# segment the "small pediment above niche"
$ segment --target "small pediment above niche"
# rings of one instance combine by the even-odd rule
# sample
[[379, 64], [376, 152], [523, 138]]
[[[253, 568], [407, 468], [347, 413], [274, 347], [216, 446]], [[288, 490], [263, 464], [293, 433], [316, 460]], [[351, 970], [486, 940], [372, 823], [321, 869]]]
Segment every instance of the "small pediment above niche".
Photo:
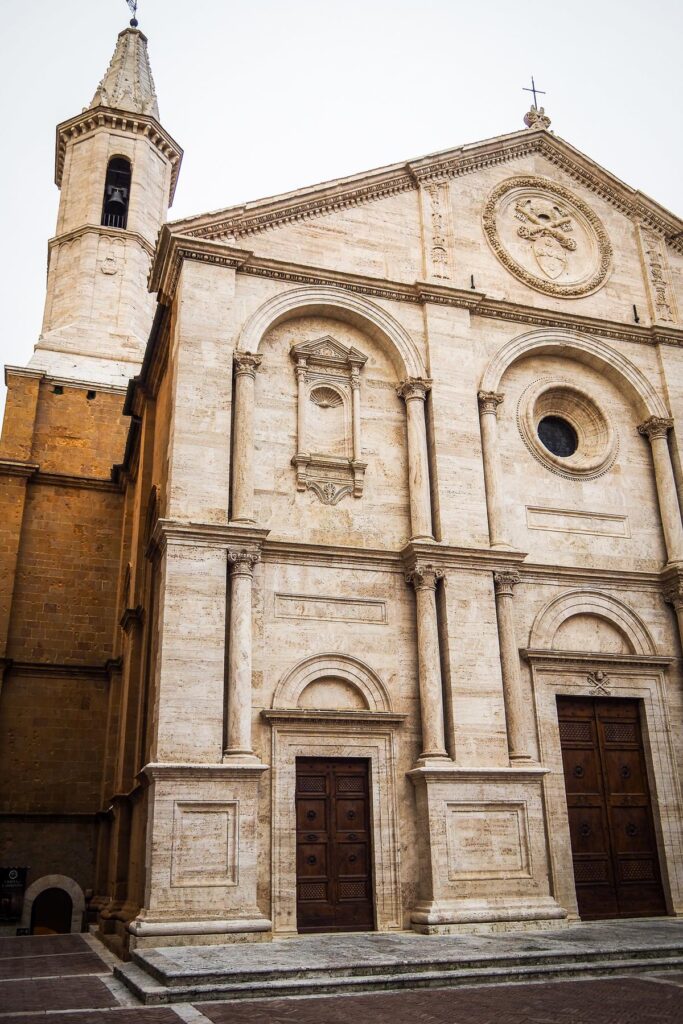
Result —
[[291, 460], [296, 472], [297, 491], [311, 491], [324, 504], [334, 506], [347, 495], [362, 497], [366, 464], [362, 458], [361, 431], [361, 371], [368, 357], [354, 347], [348, 348], [329, 334], [319, 338], [294, 345], [290, 352], [295, 368], [297, 383], [297, 449]]
[[291, 357], [296, 363], [303, 362], [311, 367], [317, 366], [330, 368], [335, 367], [349, 372], [352, 367], [362, 367], [367, 360], [367, 356], [354, 348], [345, 346], [330, 335], [326, 335], [320, 338], [297, 344], [291, 349]]

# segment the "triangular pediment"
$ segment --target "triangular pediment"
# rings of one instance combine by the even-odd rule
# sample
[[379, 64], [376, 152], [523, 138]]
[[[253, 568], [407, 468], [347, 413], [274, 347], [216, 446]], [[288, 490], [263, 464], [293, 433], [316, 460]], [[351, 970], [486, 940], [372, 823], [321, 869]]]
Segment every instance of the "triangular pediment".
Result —
[[416, 189], [431, 182], [471, 174], [488, 166], [539, 154], [579, 183], [599, 195], [626, 215], [640, 220], [670, 239], [677, 235], [683, 237], [683, 221], [647, 196], [626, 184], [587, 156], [547, 129], [531, 128], [358, 174], [272, 197], [174, 222], [171, 230], [193, 237], [221, 241], [236, 241], [275, 227], [321, 216], [351, 207]]
[[368, 357], [353, 347], [344, 346], [330, 335], [325, 335], [320, 338], [300, 343], [292, 347], [291, 353], [293, 360], [304, 359], [309, 362], [320, 363], [327, 365], [363, 365]]

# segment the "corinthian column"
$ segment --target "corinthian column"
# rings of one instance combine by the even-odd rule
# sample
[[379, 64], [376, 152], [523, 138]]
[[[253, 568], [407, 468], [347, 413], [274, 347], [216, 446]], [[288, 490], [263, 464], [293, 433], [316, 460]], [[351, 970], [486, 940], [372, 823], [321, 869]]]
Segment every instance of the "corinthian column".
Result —
[[501, 666], [509, 757], [511, 762], [528, 761], [530, 757], [528, 750], [529, 738], [526, 727], [527, 717], [522, 693], [519, 660], [515, 631], [513, 604], [513, 588], [520, 580], [519, 574], [514, 571], [503, 571], [494, 573], [494, 584], [496, 600]]
[[671, 605], [675, 610], [681, 643], [683, 646], [683, 574], [680, 569], [669, 570], [665, 584], [663, 594], [665, 601]]
[[437, 580], [443, 576], [443, 572], [431, 565], [417, 564], [413, 570], [406, 575], [406, 581], [414, 586], [416, 594], [419, 686], [423, 749], [419, 759], [448, 757], [445, 745], [443, 700], [435, 593]]
[[683, 529], [675, 482], [666, 435], [673, 425], [673, 420], [668, 418], [651, 417], [638, 427], [640, 433], [647, 436], [651, 445], [659, 507], [667, 554], [668, 563], [677, 563], [683, 561]]
[[397, 393], [406, 402], [410, 503], [412, 540], [433, 540], [432, 525], [429, 466], [425, 415], [425, 401], [427, 392], [431, 389], [432, 381], [428, 379], [416, 378], [407, 378], [398, 386]]
[[497, 427], [497, 410], [504, 396], [493, 392], [479, 391], [478, 396], [482, 445], [482, 453], [490, 543], [494, 548], [510, 548], [503, 511], [502, 475], [501, 471]]
[[253, 474], [254, 442], [254, 392], [256, 371], [262, 360], [261, 356], [250, 353], [235, 352], [234, 356], [235, 380], [235, 399], [232, 465], [232, 504], [231, 521], [254, 523], [253, 503], [254, 497]]
[[252, 750], [251, 733], [252, 703], [252, 584], [254, 567], [259, 558], [258, 554], [245, 551], [230, 551], [228, 555], [231, 583], [230, 619], [229, 623], [228, 674], [227, 743], [224, 758], [234, 758], [239, 761], [256, 759]]

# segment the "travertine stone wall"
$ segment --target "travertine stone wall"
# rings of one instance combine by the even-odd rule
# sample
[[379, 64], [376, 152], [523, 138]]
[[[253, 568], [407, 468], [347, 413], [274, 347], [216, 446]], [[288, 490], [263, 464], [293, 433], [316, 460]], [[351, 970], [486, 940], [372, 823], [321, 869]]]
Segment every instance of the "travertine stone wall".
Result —
[[[340, 321], [322, 317], [307, 317], [290, 321], [269, 331], [258, 350], [264, 359], [256, 374], [254, 463], [257, 522], [270, 530], [273, 539], [296, 539], [305, 534], [309, 542], [350, 544], [362, 547], [399, 547], [410, 535], [405, 405], [396, 393], [397, 373], [383, 350], [368, 334]], [[294, 471], [290, 461], [296, 452], [297, 388], [290, 351], [293, 345], [329, 335], [348, 348], [353, 346], [369, 357], [360, 374], [362, 456], [367, 463], [362, 499], [347, 499], [333, 506], [323, 505], [312, 491], [298, 492], [292, 485]], [[314, 446], [316, 442], [316, 406], [308, 401], [308, 428]]]
[[171, 370], [173, 385], [168, 455], [169, 475], [166, 515], [173, 518], [199, 522], [228, 523], [229, 496], [231, 398], [232, 384], [232, 353], [227, 341], [234, 288], [234, 271], [188, 263], [183, 266], [171, 341]]

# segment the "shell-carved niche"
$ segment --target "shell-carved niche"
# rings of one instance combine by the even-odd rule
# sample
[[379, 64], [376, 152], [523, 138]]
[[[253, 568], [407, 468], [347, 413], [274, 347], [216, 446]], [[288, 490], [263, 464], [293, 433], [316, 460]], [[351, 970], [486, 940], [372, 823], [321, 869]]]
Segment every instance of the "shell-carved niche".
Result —
[[347, 494], [362, 496], [366, 464], [362, 459], [360, 420], [361, 416], [360, 372], [368, 357], [354, 348], [349, 348], [328, 335], [316, 340], [295, 345], [291, 351], [297, 379], [297, 450], [291, 461], [296, 470], [297, 490], [312, 490], [324, 504], [335, 505]]

